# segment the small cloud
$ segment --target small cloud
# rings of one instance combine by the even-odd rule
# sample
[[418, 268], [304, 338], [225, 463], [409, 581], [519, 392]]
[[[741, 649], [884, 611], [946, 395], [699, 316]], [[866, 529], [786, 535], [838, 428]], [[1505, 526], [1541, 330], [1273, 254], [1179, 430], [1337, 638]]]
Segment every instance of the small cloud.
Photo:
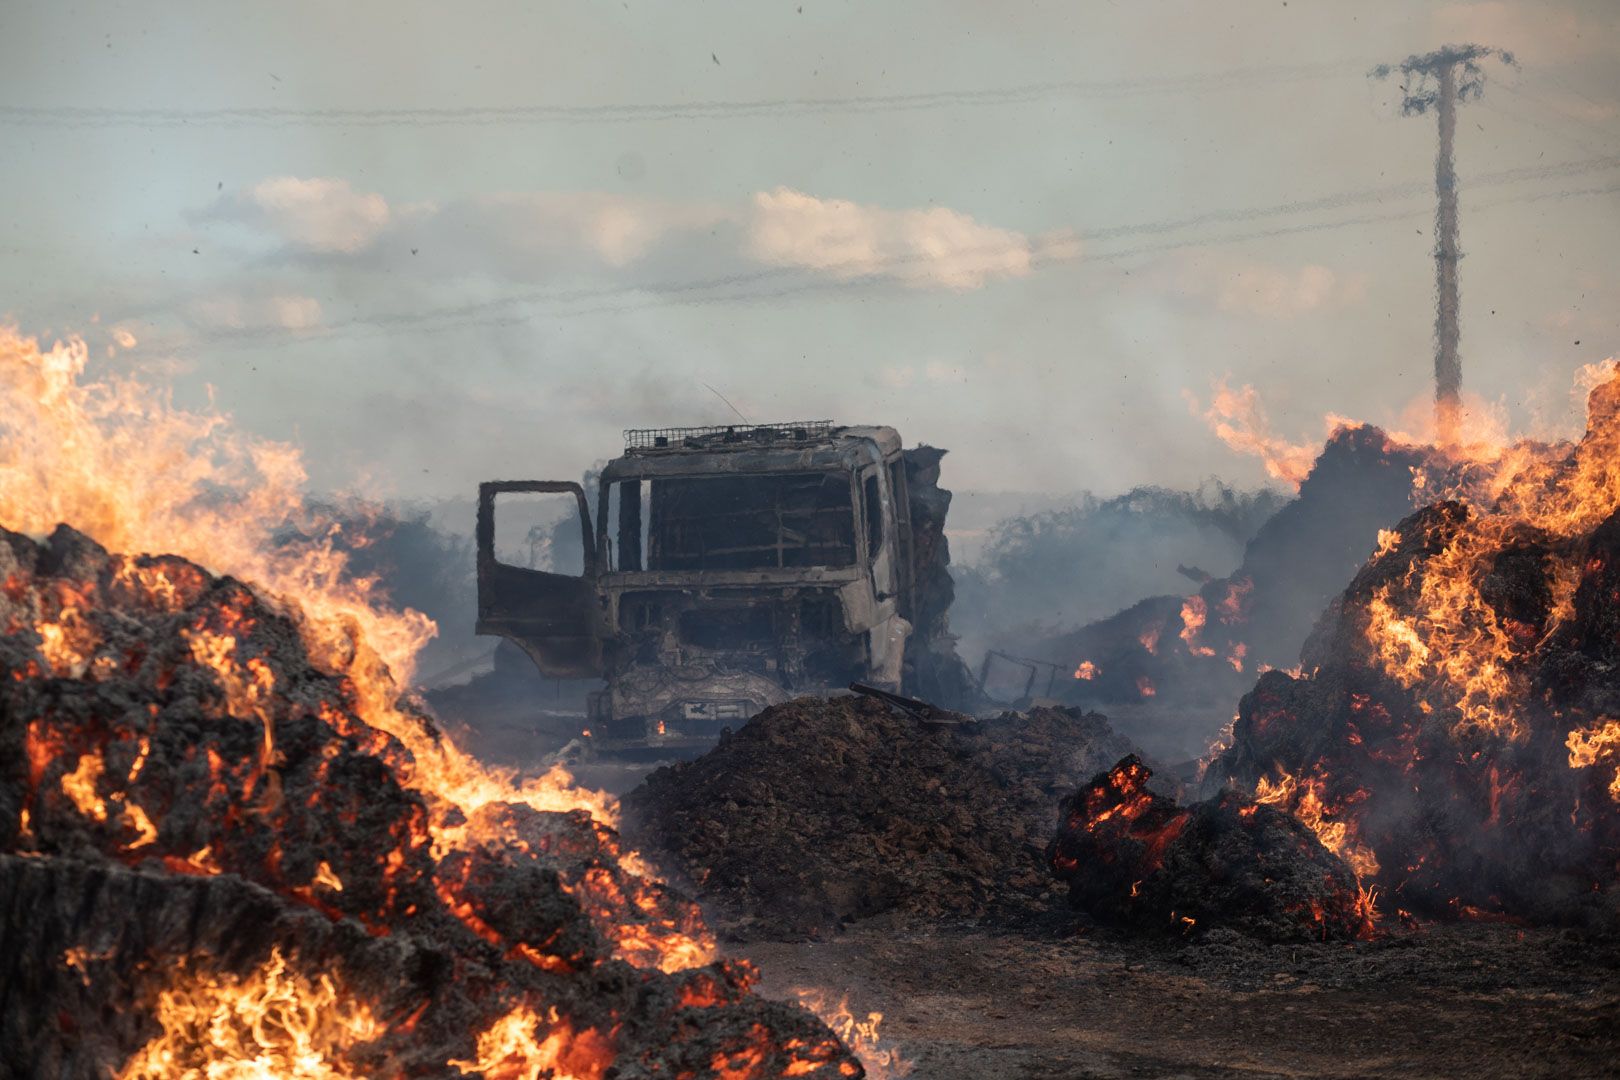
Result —
[[[1027, 277], [1041, 264], [1076, 258], [1080, 240], [1071, 229], [1035, 236], [983, 224], [966, 214], [944, 207], [893, 209], [819, 197], [784, 187], [758, 193], [744, 203], [662, 200], [611, 192], [511, 192], [459, 199], [445, 204], [390, 204], [382, 195], [358, 192], [344, 179], [273, 177], [220, 202], [210, 216], [240, 223], [279, 242], [284, 253], [399, 267], [403, 255], [411, 273], [446, 275], [475, 273], [528, 282], [585, 273], [651, 289], [703, 278], [724, 279], [764, 267], [839, 281], [886, 280], [917, 288], [978, 289], [992, 280]], [[409, 259], [418, 252], [432, 252], [432, 258]]]
[[1205, 298], [1221, 311], [1267, 318], [1288, 318], [1314, 312], [1343, 309], [1360, 302], [1366, 295], [1367, 277], [1363, 274], [1342, 274], [1316, 263], [1297, 267], [1284, 267], [1205, 252], [1190, 254], [1179, 259], [1174, 278], [1174, 286], [1191, 295]]
[[309, 252], [350, 254], [363, 250], [391, 225], [394, 217], [386, 200], [380, 194], [355, 192], [347, 180], [331, 178], [301, 178], [287, 176], [269, 178], [224, 201], [216, 216], [237, 220], [272, 235], [291, 246]]
[[947, 208], [893, 210], [836, 199], [823, 199], [784, 187], [755, 195], [746, 230], [746, 252], [757, 261], [772, 265], [803, 268], [840, 279], [887, 278], [918, 287], [932, 286], [964, 291], [979, 288], [992, 278], [1023, 277], [1031, 273], [1034, 248], [1029, 238], [1018, 232], [983, 225], [966, 215]]

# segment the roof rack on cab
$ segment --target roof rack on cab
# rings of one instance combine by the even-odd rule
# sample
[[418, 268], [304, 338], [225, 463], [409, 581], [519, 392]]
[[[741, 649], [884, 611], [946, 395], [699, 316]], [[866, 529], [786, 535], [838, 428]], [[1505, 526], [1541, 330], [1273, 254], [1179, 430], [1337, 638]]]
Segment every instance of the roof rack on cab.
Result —
[[624, 429], [625, 450], [703, 449], [732, 444], [769, 444], [817, 442], [830, 438], [835, 430], [831, 420], [816, 420], [754, 425], [727, 425], [636, 429]]

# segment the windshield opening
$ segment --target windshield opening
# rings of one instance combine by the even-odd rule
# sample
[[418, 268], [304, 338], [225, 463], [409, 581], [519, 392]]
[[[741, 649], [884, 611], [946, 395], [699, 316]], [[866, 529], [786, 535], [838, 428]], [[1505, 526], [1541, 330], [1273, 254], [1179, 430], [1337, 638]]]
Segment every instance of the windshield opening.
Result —
[[613, 539], [612, 566], [620, 570], [687, 571], [850, 566], [855, 562], [855, 521], [849, 474], [839, 472], [659, 478], [618, 482], [610, 495], [608, 533]]

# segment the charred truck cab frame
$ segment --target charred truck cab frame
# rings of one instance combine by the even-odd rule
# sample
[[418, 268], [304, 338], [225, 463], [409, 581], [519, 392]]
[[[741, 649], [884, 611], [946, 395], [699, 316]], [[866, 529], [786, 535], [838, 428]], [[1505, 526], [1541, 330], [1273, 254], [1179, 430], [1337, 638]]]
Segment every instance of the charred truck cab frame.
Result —
[[[582, 485], [563, 481], [498, 481], [481, 484], [477, 519], [478, 633], [505, 636], [524, 649], [544, 674], [561, 677], [605, 677], [606, 687], [589, 698], [588, 730], [604, 749], [643, 746], [672, 751], [700, 748], [764, 707], [798, 695], [838, 691], [857, 680], [904, 692], [917, 577], [906, 466], [898, 433], [891, 427], [837, 426], [825, 421], [747, 426], [626, 430], [626, 452], [602, 470], [594, 523]], [[586, 552], [579, 576], [516, 567], [497, 560], [494, 542], [498, 496], [521, 492], [574, 493]]]

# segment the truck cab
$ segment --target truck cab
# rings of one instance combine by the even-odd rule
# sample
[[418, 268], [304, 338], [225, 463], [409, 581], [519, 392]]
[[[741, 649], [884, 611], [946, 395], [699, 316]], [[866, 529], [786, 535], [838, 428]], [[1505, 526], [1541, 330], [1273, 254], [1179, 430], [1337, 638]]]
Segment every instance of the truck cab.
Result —
[[[892, 427], [835, 425], [822, 421], [763, 425], [626, 430], [624, 452], [601, 471], [593, 513], [583, 486], [568, 481], [493, 481], [481, 485], [477, 519], [478, 633], [504, 636], [523, 649], [547, 676], [605, 678], [604, 688], [590, 696], [586, 728], [601, 749], [647, 748], [672, 755], [704, 749], [723, 729], [791, 696], [839, 691], [855, 680], [904, 693], [917, 578], [907, 466], [899, 435]], [[501, 495], [523, 492], [573, 493], [585, 554], [582, 574], [568, 575], [509, 565], [496, 557], [494, 536]]]

